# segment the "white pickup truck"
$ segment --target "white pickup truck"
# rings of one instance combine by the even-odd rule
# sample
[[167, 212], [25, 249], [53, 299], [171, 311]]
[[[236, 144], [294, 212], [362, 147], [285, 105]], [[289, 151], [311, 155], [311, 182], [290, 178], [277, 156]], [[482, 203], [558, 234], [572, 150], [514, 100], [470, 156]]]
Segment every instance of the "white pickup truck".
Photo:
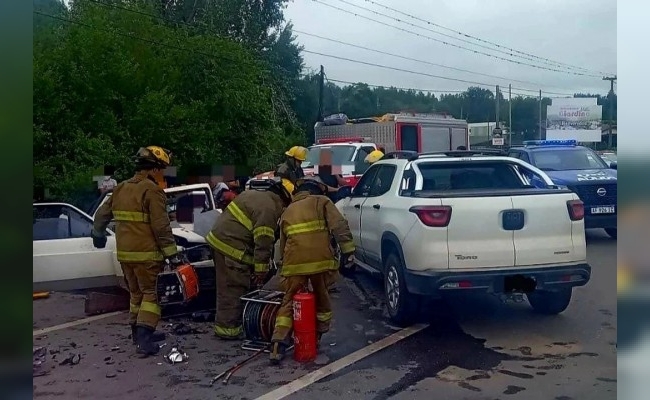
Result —
[[[383, 274], [387, 308], [392, 321], [403, 326], [412, 323], [423, 296], [440, 297], [447, 291], [483, 291], [495, 294], [525, 293], [534, 311], [545, 314], [556, 314], [565, 310], [570, 302], [573, 287], [585, 285], [590, 280], [591, 268], [587, 263], [584, 227], [584, 207], [578, 196], [570, 191], [556, 187], [544, 172], [518, 159], [484, 154], [472, 151], [453, 151], [445, 153], [419, 154], [411, 152], [390, 153], [367, 170], [350, 195], [335, 204], [348, 220], [355, 241], [357, 265]], [[549, 188], [534, 188], [523, 174], [524, 170], [541, 178]]]

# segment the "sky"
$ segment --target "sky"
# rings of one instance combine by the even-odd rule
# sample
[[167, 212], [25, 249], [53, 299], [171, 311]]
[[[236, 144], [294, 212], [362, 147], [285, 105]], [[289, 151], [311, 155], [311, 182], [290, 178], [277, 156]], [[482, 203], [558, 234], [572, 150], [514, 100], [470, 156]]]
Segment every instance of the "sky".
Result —
[[[374, 85], [449, 91], [461, 91], [480, 83], [493, 90], [497, 84], [507, 99], [508, 85], [512, 85], [512, 95], [524, 94], [538, 96], [541, 88], [544, 97], [562, 97], [576, 93], [607, 94], [610, 84], [603, 76], [617, 73], [616, 18], [616, 0], [455, 0], [292, 0], [285, 11], [285, 18], [293, 23], [298, 42], [309, 51], [416, 72], [422, 75], [361, 64], [311, 53], [304, 53], [305, 67], [316, 71], [322, 64], [329, 81], [363, 82]], [[410, 58], [406, 59], [378, 53], [325, 40], [307, 34], [315, 35]], [[459, 82], [442, 77], [474, 82]], [[538, 66], [521, 65], [506, 60]], [[542, 68], [560, 70], [565, 72], [550, 71]]]

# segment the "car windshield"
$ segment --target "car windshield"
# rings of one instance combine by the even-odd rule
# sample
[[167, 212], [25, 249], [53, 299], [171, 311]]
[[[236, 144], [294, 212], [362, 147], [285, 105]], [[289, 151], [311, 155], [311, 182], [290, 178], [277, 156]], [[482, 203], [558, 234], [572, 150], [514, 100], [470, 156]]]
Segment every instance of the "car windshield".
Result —
[[324, 150], [330, 150], [332, 154], [331, 161], [332, 159], [332, 165], [336, 165], [351, 164], [353, 160], [352, 159], [356, 148], [355, 146], [342, 145], [338, 146], [316, 146], [309, 148], [309, 152], [306, 160], [301, 165], [302, 168], [310, 167], [320, 164], [321, 155]]
[[532, 155], [533, 160], [536, 167], [544, 171], [582, 170], [597, 169], [604, 169], [609, 167], [596, 153], [589, 149], [585, 148], [572, 148], [574, 149], [550, 150], [542, 150], [534, 151]]

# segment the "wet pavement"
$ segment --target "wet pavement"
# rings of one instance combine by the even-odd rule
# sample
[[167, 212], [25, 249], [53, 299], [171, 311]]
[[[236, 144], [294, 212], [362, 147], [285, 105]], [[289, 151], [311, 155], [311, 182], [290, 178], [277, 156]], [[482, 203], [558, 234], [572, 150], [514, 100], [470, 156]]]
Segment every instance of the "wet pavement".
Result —
[[[441, 302], [431, 302], [421, 321], [431, 324], [423, 330], [290, 395], [286, 399], [338, 398], [371, 399], [545, 399], [616, 399], [616, 242], [596, 233], [589, 233], [588, 260], [592, 266], [592, 281], [585, 287], [576, 289], [569, 309], [559, 316], [540, 316], [532, 313], [527, 303], [503, 304], [493, 296], [477, 295], [450, 298]], [[219, 382], [209, 387], [211, 377], [253, 354], [212, 336], [209, 323], [190, 322], [200, 333], [178, 336], [171, 334], [170, 320], [159, 328], [169, 333], [161, 354], [177, 343], [190, 357], [185, 363], [171, 365], [160, 356], [144, 359], [135, 357], [124, 315], [119, 315], [34, 337], [34, 345], [47, 347], [47, 355], [42, 367], [46, 375], [34, 377], [34, 399], [102, 398], [199, 399], [253, 399], [286, 384], [398, 331], [390, 325], [383, 309], [380, 281], [361, 271], [351, 280], [342, 278], [333, 297], [335, 315], [332, 331], [324, 337], [320, 355], [314, 363], [300, 365], [288, 357], [281, 367], [269, 367], [267, 357], [262, 356], [239, 370], [225, 387]], [[50, 299], [34, 301], [34, 330], [83, 318], [83, 296], [56, 293]], [[80, 356], [79, 363], [59, 364], [72, 355]]]

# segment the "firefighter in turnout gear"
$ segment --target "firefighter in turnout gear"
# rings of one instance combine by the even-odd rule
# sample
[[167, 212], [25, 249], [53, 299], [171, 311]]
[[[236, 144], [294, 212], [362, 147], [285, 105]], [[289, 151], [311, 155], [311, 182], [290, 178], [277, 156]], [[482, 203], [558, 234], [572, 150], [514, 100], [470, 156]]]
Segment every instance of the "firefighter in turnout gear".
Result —
[[274, 173], [274, 175], [288, 180], [295, 185], [297, 180], [305, 176], [304, 172], [301, 167], [301, 163], [305, 161], [309, 150], [301, 146], [294, 146], [286, 152], [287, 160], [283, 163], [278, 165]]
[[171, 163], [169, 151], [157, 146], [141, 147], [135, 157], [136, 173], [132, 178], [118, 184], [107, 201], [97, 210], [91, 235], [95, 247], [104, 248], [106, 244], [106, 229], [111, 220], [116, 221], [116, 236], [117, 258], [121, 265], [130, 294], [130, 304], [129, 323], [131, 327], [132, 337], [139, 353], [145, 356], [157, 354], [159, 347], [155, 342], [164, 339], [164, 334], [154, 332], [162, 314], [156, 296], [156, 280], [159, 273], [163, 270], [166, 258], [174, 268], [182, 264], [171, 229], [165, 192], [156, 182], [154, 176], [158, 175]]
[[282, 263], [281, 276], [284, 278], [282, 284], [285, 293], [275, 321], [270, 360], [273, 365], [281, 361], [290, 342], [293, 321], [292, 314], [293, 297], [301, 289], [305, 287], [311, 282], [316, 301], [318, 339], [329, 330], [332, 312], [328, 288], [339, 267], [330, 239], [332, 235], [341, 250], [341, 256], [347, 267], [353, 262], [354, 245], [352, 235], [346, 219], [327, 196], [327, 186], [317, 177], [298, 180], [292, 203], [285, 211], [280, 221], [280, 251], [282, 255]]
[[283, 210], [291, 201], [291, 195], [283, 186], [280, 178], [251, 181], [251, 189], [243, 192], [232, 201], [218, 218], [206, 239], [212, 248], [216, 272], [217, 288], [216, 311], [214, 330], [217, 337], [224, 339], [240, 339], [243, 332], [242, 321], [242, 309], [240, 297], [251, 291], [252, 286], [261, 287], [267, 278], [274, 244], [277, 224]]

